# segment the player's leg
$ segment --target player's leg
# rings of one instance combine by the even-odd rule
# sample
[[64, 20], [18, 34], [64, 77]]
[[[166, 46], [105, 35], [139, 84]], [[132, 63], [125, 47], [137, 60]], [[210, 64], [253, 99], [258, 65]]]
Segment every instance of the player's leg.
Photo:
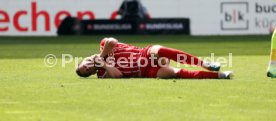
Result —
[[231, 79], [233, 75], [233, 73], [229, 71], [224, 72], [220, 72], [202, 71], [201, 70], [195, 71], [191, 71], [183, 69], [174, 68], [174, 67], [169, 66], [167, 67], [163, 67], [159, 69], [156, 76], [160, 78], [175, 78], [192, 79]]
[[153, 45], [148, 51], [149, 54], [153, 54], [157, 57], [165, 57], [167, 58], [183, 64], [195, 65], [200, 66], [209, 70], [214, 71], [219, 71], [220, 67], [220, 63], [209, 62], [205, 61], [202, 60], [197, 57], [183, 51], [171, 48], [165, 47], [158, 45]]
[[157, 75], [156, 76], [160, 78], [177, 78], [176, 73], [177, 75], [177, 73], [180, 69], [169, 66], [165, 67], [160, 68], [157, 72]]
[[268, 68], [267, 76], [270, 77], [275, 78], [276, 76], [276, 30], [275, 28], [273, 35], [272, 34], [271, 47], [270, 60]]

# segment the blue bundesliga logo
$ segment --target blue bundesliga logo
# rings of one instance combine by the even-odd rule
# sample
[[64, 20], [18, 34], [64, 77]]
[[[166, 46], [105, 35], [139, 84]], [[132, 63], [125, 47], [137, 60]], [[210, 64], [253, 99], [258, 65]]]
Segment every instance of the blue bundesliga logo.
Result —
[[248, 30], [249, 28], [249, 21], [247, 17], [247, 15], [249, 12], [249, 7], [248, 2], [222, 2], [220, 7], [222, 16], [223, 14], [223, 18], [221, 21], [221, 30], [225, 31], [228, 30]]

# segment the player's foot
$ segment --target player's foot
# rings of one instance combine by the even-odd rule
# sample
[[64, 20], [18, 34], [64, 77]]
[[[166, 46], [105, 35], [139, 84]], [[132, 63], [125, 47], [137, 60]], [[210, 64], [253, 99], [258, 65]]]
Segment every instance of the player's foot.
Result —
[[222, 79], [232, 79], [233, 77], [234, 76], [232, 71], [223, 71], [225, 72], [220, 72], [219, 75], [219, 77], [217, 78]]
[[222, 65], [218, 62], [206, 62], [208, 63], [204, 63], [203, 66], [205, 68], [210, 71], [219, 71], [221, 66]]
[[268, 70], [267, 75], [267, 77], [272, 77], [272, 75]]
[[271, 73], [273, 72], [268, 71], [267, 73], [267, 77], [275, 78], [276, 77], [275, 74]]

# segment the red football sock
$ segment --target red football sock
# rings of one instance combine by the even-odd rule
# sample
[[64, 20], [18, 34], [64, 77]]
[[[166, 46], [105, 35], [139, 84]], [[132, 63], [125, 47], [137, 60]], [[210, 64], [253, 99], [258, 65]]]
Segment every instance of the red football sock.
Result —
[[178, 63], [187, 64], [201, 66], [202, 66], [203, 62], [203, 61], [198, 58], [197, 57], [192, 55], [179, 50], [173, 49], [174, 48], [161, 47], [158, 52], [158, 56], [161, 57], [165, 57], [169, 59], [171, 59], [177, 62], [178, 62], [177, 59], [177, 55], [179, 55], [179, 60], [180, 62]]
[[218, 79], [218, 72], [202, 71], [190, 71], [183, 69], [182, 69], [178, 71], [176, 75], [178, 79], [179, 78], [183, 78], [196, 79]]

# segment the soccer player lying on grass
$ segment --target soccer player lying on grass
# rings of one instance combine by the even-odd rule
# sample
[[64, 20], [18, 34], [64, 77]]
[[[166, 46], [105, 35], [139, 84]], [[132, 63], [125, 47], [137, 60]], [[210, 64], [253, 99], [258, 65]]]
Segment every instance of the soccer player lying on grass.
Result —
[[[158, 45], [152, 45], [142, 48], [131, 45], [118, 42], [118, 40], [113, 38], [103, 38], [100, 43], [100, 54], [96, 54], [86, 58], [77, 66], [76, 73], [81, 77], [88, 77], [92, 75], [97, 74], [98, 78], [155, 78], [173, 78], [196, 79], [231, 79], [233, 74], [231, 71], [219, 72], [220, 67], [220, 63], [210, 62], [204, 61], [192, 55], [182, 51]], [[195, 71], [191, 71], [184, 69], [176, 68], [169, 65], [170, 60], [172, 60], [182, 64], [186, 64], [199, 66], [209, 71], [200, 71], [202, 70]]]

